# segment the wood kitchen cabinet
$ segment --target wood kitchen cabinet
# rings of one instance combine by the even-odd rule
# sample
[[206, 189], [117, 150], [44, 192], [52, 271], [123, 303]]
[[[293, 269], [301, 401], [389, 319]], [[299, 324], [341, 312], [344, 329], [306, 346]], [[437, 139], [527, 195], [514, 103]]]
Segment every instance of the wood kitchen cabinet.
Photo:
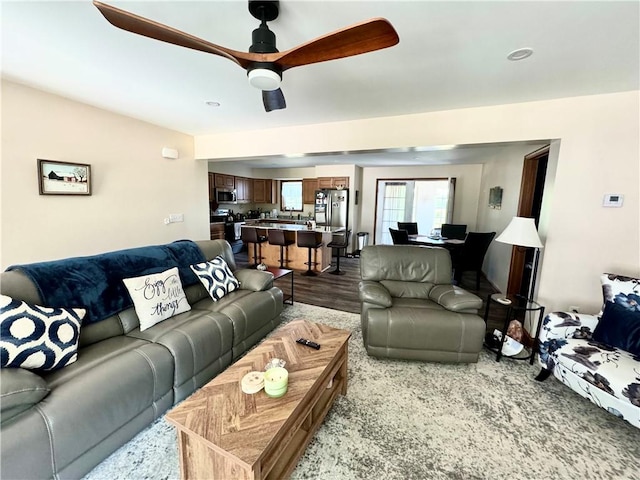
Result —
[[211, 240], [218, 239], [225, 239], [225, 224], [220, 222], [221, 223], [210, 223], [210, 236]]
[[252, 179], [243, 177], [235, 177], [236, 198], [238, 203], [249, 203], [253, 201], [253, 183]]
[[277, 202], [277, 194], [276, 189], [277, 181], [269, 179], [253, 179], [253, 203], [266, 203], [273, 204]]
[[317, 179], [318, 183], [318, 189], [328, 189], [340, 187], [345, 188], [349, 188], [349, 177], [320, 177]]
[[235, 188], [235, 177], [231, 175], [221, 174], [216, 173], [214, 176], [214, 187], [219, 188], [227, 188], [231, 189]]
[[215, 201], [215, 174], [210, 172], [208, 173], [209, 201], [210, 203], [214, 201]]
[[303, 179], [303, 204], [315, 204], [315, 193], [318, 188], [318, 179], [314, 178]]

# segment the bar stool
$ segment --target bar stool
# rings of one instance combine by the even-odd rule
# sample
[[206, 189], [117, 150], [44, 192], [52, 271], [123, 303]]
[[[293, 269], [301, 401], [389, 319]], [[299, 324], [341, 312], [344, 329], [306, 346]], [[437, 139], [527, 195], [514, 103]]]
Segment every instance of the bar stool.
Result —
[[274, 245], [280, 246], [280, 268], [284, 268], [284, 248], [295, 243], [293, 239], [287, 237], [284, 230], [274, 229], [269, 229], [267, 232], [268, 236], [268, 240], [269, 244]]
[[255, 227], [241, 227], [241, 238], [244, 243], [248, 244], [253, 242], [254, 254], [254, 269], [260, 263], [263, 257], [258, 255], [258, 245], [267, 241], [267, 237], [263, 234], [264, 230], [261, 232], [258, 231], [259, 229]]
[[297, 246], [301, 248], [308, 248], [308, 262], [304, 262], [308, 265], [307, 271], [303, 272], [302, 275], [309, 276], [317, 276], [316, 272], [312, 270], [312, 265], [317, 265], [318, 262], [311, 262], [312, 249], [316, 249], [322, 246], [322, 234], [314, 231], [309, 231], [301, 230], [297, 232]]
[[336, 233], [333, 237], [331, 242], [327, 244], [328, 247], [337, 249], [336, 262], [336, 269], [328, 273], [338, 275], [343, 275], [346, 273], [340, 270], [340, 258], [341, 250], [344, 249], [346, 254], [346, 249], [350, 244], [351, 230], [347, 230], [345, 231]]

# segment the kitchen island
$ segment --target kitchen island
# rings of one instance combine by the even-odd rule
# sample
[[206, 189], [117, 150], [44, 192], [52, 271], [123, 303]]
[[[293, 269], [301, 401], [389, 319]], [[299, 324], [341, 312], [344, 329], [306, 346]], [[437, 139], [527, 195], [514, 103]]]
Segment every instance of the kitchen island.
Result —
[[[268, 229], [277, 229], [285, 231], [285, 236], [291, 239], [294, 243], [285, 248], [283, 256], [284, 260], [283, 267], [296, 270], [307, 270], [308, 249], [297, 247], [297, 232], [302, 230], [307, 231], [311, 230], [306, 225], [267, 222], [261, 221], [257, 226], [245, 226], [241, 228], [257, 228], [259, 235], [268, 236]], [[333, 233], [343, 231], [344, 227], [328, 227], [321, 226], [311, 229], [322, 234], [322, 246], [312, 252], [312, 262], [318, 263], [311, 268], [317, 272], [322, 272], [330, 267], [332, 259], [332, 249], [326, 246], [331, 242]], [[258, 255], [262, 257], [262, 262], [271, 267], [278, 267], [280, 263], [280, 247], [264, 242], [258, 246]], [[253, 245], [248, 245], [248, 259], [251, 264], [255, 263]]]

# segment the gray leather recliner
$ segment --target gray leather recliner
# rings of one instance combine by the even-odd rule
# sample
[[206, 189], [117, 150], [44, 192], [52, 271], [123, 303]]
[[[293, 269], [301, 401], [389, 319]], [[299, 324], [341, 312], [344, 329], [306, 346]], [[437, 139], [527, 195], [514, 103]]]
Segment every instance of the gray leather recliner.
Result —
[[439, 362], [464, 363], [477, 362], [485, 333], [485, 322], [477, 314], [482, 305], [480, 298], [452, 284], [452, 270], [449, 252], [443, 248], [399, 245], [377, 245], [364, 247], [360, 257], [361, 279], [359, 286], [359, 298], [362, 303], [361, 317], [364, 345], [370, 356]]

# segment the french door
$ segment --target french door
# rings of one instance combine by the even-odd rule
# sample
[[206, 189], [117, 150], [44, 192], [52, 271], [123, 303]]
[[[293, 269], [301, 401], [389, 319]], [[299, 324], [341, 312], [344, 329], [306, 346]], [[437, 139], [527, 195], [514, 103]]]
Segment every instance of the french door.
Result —
[[442, 223], [451, 223], [453, 212], [453, 202], [455, 190], [455, 178], [436, 179], [378, 180], [377, 185], [375, 233], [374, 244], [393, 244], [388, 228], [397, 228], [397, 222], [417, 222], [419, 234], [428, 234], [440, 227]]

